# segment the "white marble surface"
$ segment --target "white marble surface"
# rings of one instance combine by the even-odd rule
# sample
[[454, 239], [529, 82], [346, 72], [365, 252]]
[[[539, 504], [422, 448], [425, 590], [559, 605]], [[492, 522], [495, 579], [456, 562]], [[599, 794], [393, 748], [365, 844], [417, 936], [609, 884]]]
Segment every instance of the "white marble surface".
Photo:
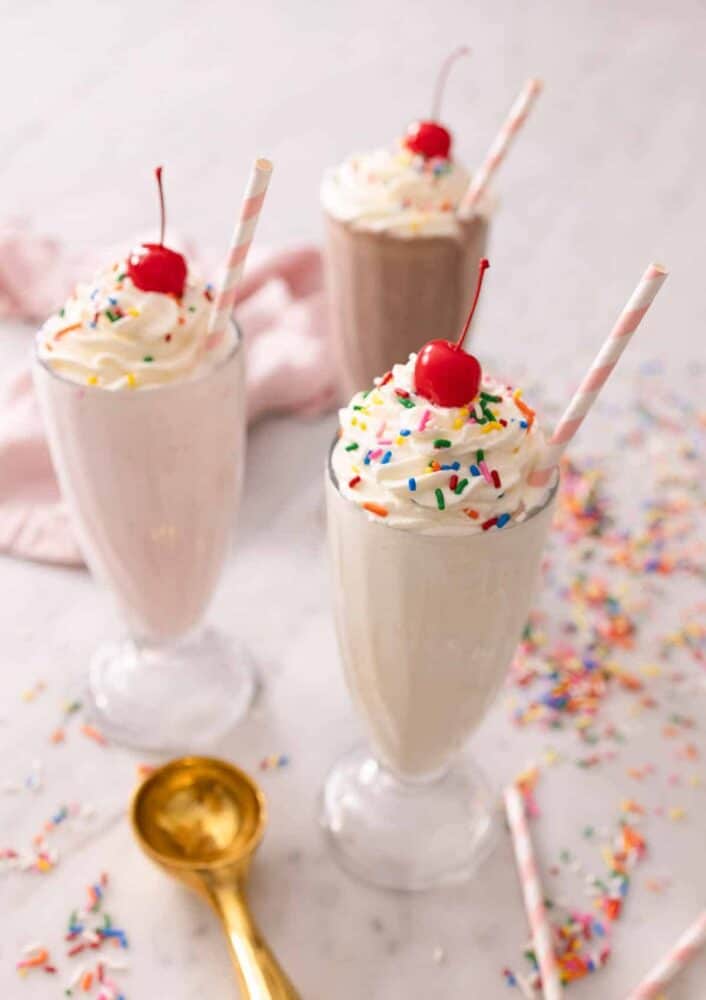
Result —
[[[355, 146], [383, 142], [426, 105], [440, 55], [461, 39], [474, 46], [473, 60], [455, 70], [445, 104], [463, 156], [475, 163], [525, 75], [542, 73], [548, 84], [535, 118], [508, 161], [499, 186], [504, 206], [493, 239], [494, 286], [488, 287], [476, 346], [552, 380], [551, 397], [562, 400], [650, 257], [664, 258], [674, 273], [638, 338], [644, 356], [703, 359], [702, 222], [706, 208], [702, 172], [703, 4], [686, 0], [675, 14], [654, 0], [613, 5], [500, 2], [472, 11], [458, 0], [444, 5], [363, 0], [356, 5], [187, 3], [62, 4], [1, 0], [3, 123], [0, 140], [0, 214], [28, 215], [37, 227], [81, 245], [125, 239], [150, 226], [155, 212], [149, 170], [158, 160], [167, 163], [172, 224], [213, 248], [224, 244], [251, 153], [265, 151], [276, 160], [276, 176], [260, 232], [269, 244], [318, 236], [316, 193], [320, 169]], [[343, 685], [329, 612], [322, 529], [321, 466], [334, 421], [270, 421], [251, 433], [246, 498], [235, 549], [213, 607], [212, 618], [249, 642], [266, 683], [252, 719], [220, 750], [250, 770], [268, 753], [290, 753], [290, 767], [259, 774], [271, 804], [271, 825], [253, 876], [253, 908], [306, 999], [459, 1000], [514, 996], [501, 981], [501, 966], [519, 967], [526, 930], [508, 838], [469, 886], [419, 897], [402, 897], [359, 887], [334, 868], [315, 830], [316, 796], [329, 764], [360, 736]], [[36, 758], [45, 765], [42, 790], [0, 796], [0, 843], [23, 843], [63, 801], [91, 803], [96, 815], [83, 833], [57, 830], [60, 866], [48, 875], [0, 875], [0, 993], [9, 999], [59, 996], [68, 968], [58, 932], [88, 883], [104, 868], [113, 876], [108, 908], [130, 934], [132, 971], [122, 979], [129, 1000], [234, 996], [225, 948], [213, 919], [200, 903], [167, 881], [140, 856], [123, 813], [140, 756], [86, 742], [74, 725], [64, 746], [47, 742], [65, 698], [78, 690], [87, 658], [97, 639], [116, 629], [110, 606], [85, 573], [0, 561], [1, 781], [23, 780]], [[616, 930], [615, 955], [606, 970], [570, 990], [576, 998], [621, 998], [704, 902], [704, 791], [679, 789], [689, 820], [681, 825], [650, 821], [652, 857], [636, 880], [626, 916]], [[576, 843], [583, 823], [609, 823], [622, 796], [669, 797], [662, 785], [648, 790], [626, 784], [625, 767], [665, 751], [654, 725], [636, 726], [621, 761], [590, 772], [559, 765], [543, 779], [538, 844], [545, 864]], [[548, 742], [541, 733], [515, 733], [499, 703], [472, 743], [497, 788]], [[52, 946], [63, 973], [59, 983], [39, 972], [20, 983], [13, 968], [20, 946], [35, 939]], [[670, 584], [659, 612], [664, 626], [700, 593], [694, 582]], [[8, 325], [0, 338], [0, 361], [7, 367], [24, 353], [29, 332]], [[699, 1000], [706, 971], [703, 961], [669, 993], [670, 1000]], [[693, 685], [683, 709], [704, 719], [703, 690]], [[673, 885], [663, 896], [647, 892], [644, 879], [667, 873]], [[29, 704], [20, 695], [39, 678], [48, 688]], [[637, 478], [625, 468], [617, 486], [627, 495]], [[558, 749], [575, 750], [569, 731], [551, 740]]]

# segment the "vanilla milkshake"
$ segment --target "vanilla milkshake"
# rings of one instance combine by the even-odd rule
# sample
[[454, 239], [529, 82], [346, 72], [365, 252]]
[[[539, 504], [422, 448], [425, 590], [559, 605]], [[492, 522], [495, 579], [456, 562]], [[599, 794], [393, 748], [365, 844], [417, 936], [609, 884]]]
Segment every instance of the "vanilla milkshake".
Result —
[[[482, 372], [478, 361], [461, 348], [471, 317], [458, 344], [436, 339], [382, 376], [340, 411], [339, 435], [332, 448], [326, 476], [326, 494], [335, 619], [347, 684], [369, 735], [373, 756], [358, 751], [333, 770], [325, 789], [323, 822], [342, 863], [365, 879], [398, 888], [420, 888], [467, 875], [489, 835], [491, 810], [481, 781], [465, 763], [454, 761], [500, 688], [528, 614], [552, 513], [556, 476], [540, 491], [527, 482], [545, 445], [534, 411], [523, 399], [521, 390]], [[476, 299], [487, 263], [481, 262]]]
[[[91, 671], [91, 690], [102, 724], [128, 743], [159, 744], [168, 728], [178, 738], [179, 712], [190, 711], [192, 727], [209, 724], [216, 735], [221, 721], [211, 702], [227, 697], [233, 676], [221, 643], [202, 643], [192, 635], [210, 600], [227, 555], [240, 494], [244, 454], [245, 412], [243, 344], [235, 326], [210, 350], [207, 344], [212, 290], [182, 256], [162, 245], [150, 243], [111, 265], [90, 282], [79, 284], [62, 309], [48, 319], [38, 334], [34, 378], [56, 472], [83, 553], [92, 572], [112, 593], [130, 633], [128, 643], [101, 652]], [[239, 699], [252, 682], [238, 679]], [[180, 704], [168, 706], [179, 691]]]
[[482, 380], [479, 401], [474, 407], [442, 408], [415, 394], [413, 379], [415, 356], [405, 365], [393, 366], [391, 378], [368, 393], [358, 393], [341, 413], [341, 435], [333, 449], [327, 485], [327, 506], [337, 628], [347, 679], [380, 760], [399, 776], [417, 778], [440, 771], [468, 738], [498, 691], [527, 617], [551, 513], [549, 503], [529, 511], [526, 479], [542, 445], [542, 435], [518, 391], [487, 376]]

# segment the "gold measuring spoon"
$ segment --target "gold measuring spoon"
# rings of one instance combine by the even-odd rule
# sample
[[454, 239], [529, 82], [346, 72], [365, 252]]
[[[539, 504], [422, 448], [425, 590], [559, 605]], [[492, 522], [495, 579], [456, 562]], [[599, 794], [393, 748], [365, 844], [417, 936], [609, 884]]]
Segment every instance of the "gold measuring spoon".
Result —
[[245, 886], [252, 857], [262, 838], [266, 822], [266, 807], [263, 793], [246, 774], [233, 766], [217, 759], [193, 756], [174, 760], [152, 772], [134, 793], [131, 810], [133, 830], [143, 851], [169, 874], [193, 889], [206, 899], [216, 911], [225, 929], [243, 1000], [300, 1000], [299, 995], [265, 943], [251, 917], [246, 899]]

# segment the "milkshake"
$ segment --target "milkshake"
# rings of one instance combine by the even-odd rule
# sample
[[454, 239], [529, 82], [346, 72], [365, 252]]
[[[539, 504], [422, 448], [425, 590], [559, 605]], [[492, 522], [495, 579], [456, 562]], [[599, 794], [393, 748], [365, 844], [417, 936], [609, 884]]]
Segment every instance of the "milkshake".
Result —
[[[547, 503], [530, 515], [525, 506], [526, 477], [536, 457], [541, 433], [527, 421], [508, 387], [486, 376], [482, 382], [494, 420], [506, 422], [501, 431], [483, 434], [486, 423], [469, 422], [466, 412], [432, 406], [413, 393], [412, 376], [416, 356], [405, 365], [394, 366], [391, 380], [368, 395], [357, 394], [341, 415], [342, 435], [334, 447], [326, 489], [335, 612], [340, 645], [349, 687], [362, 713], [379, 759], [399, 776], [421, 778], [441, 771], [480, 721], [501, 684], [528, 613], [551, 510]], [[416, 403], [407, 410], [400, 406], [400, 397]]]
[[407, 148], [402, 140], [395, 149], [354, 156], [326, 175], [322, 189], [326, 231], [326, 269], [331, 307], [331, 323], [342, 389], [346, 397], [372, 383], [373, 377], [422, 346], [431, 328], [447, 339], [456, 334], [470, 306], [469, 290], [480, 258], [486, 253], [491, 202], [486, 198], [470, 218], [461, 218], [456, 211], [471, 179], [465, 168], [447, 157], [426, 157]]
[[[71, 326], [79, 313], [98, 317], [95, 332], [81, 325], [63, 337], [54, 316], [41, 331], [35, 380], [56, 472], [85, 558], [94, 575], [107, 585], [135, 637], [161, 641], [180, 637], [201, 619], [225, 560], [240, 489], [244, 440], [244, 364], [240, 337], [235, 329], [218, 358], [208, 359], [200, 373], [191, 372], [186, 355], [196, 350], [207, 312], [204, 285], [190, 275], [182, 305], [165, 296], [145, 293], [115, 279], [122, 262], [89, 285], [81, 286], [64, 309]], [[127, 317], [122, 329], [104, 318], [110, 299], [116, 300]]]
[[[376, 380], [372, 389], [357, 393], [340, 413], [340, 435], [333, 445], [325, 482], [336, 626], [348, 687], [369, 734], [374, 757], [357, 752], [332, 773], [325, 794], [325, 821], [343, 863], [367, 879], [401, 888], [419, 888], [468, 874], [490, 827], [481, 781], [452, 762], [482, 718], [501, 685], [528, 614], [552, 512], [555, 480], [538, 492], [527, 481], [545, 445], [536, 417], [517, 388], [481, 372], [479, 364], [458, 346], [438, 340]], [[400, 823], [414, 824], [413, 839], [405, 845]]]
[[[245, 429], [243, 345], [236, 326], [210, 350], [206, 347], [213, 291], [181, 255], [164, 247], [163, 239], [111, 264], [92, 281], [79, 284], [61, 310], [48, 319], [38, 334], [34, 378], [55, 468], [86, 562], [114, 597], [131, 638], [98, 651], [91, 670], [91, 694], [98, 721], [118, 739], [142, 745], [162, 745], [169, 732], [171, 745], [205, 727], [216, 734], [248, 703], [253, 683], [246, 671], [233, 667], [225, 641], [194, 633], [211, 598], [227, 554], [241, 488]], [[223, 704], [230, 691], [232, 702]]]
[[486, 248], [492, 199], [483, 197], [469, 214], [458, 212], [472, 177], [452, 154], [452, 134], [438, 121], [442, 94], [451, 63], [469, 50], [461, 48], [443, 63], [436, 85], [431, 120], [414, 122], [391, 148], [356, 154], [325, 174], [321, 191], [326, 231], [326, 265], [331, 307], [331, 323], [344, 398], [372, 383], [373, 377], [420, 348], [433, 328], [444, 338], [455, 336], [469, 308], [473, 276]]

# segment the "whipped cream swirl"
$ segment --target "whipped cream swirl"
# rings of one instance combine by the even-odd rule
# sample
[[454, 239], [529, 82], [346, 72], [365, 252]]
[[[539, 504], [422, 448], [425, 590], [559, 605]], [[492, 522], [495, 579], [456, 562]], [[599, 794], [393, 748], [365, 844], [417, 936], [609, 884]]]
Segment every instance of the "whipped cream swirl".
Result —
[[[325, 174], [321, 191], [322, 204], [327, 213], [335, 219], [368, 231], [386, 231], [400, 237], [458, 235], [461, 226], [456, 211], [469, 183], [469, 173], [453, 160], [438, 158], [427, 159], [400, 146], [397, 151], [383, 150], [353, 156]], [[479, 210], [487, 215], [489, 203]]]
[[213, 351], [204, 352], [212, 297], [211, 289], [189, 269], [182, 299], [159, 292], [147, 292], [137, 288], [127, 274], [127, 261], [119, 261], [99, 275], [94, 282], [79, 285], [61, 310], [49, 318], [38, 333], [37, 348], [39, 357], [58, 374], [77, 382], [113, 390], [153, 388], [166, 383], [188, 379], [212, 367], [231, 350], [233, 339], [226, 336]]
[[529, 510], [543, 501], [527, 484], [527, 478], [545, 441], [532, 410], [522, 399], [521, 391], [484, 374], [477, 398], [468, 407], [441, 407], [416, 394], [414, 386], [415, 353], [406, 362], [378, 380], [372, 390], [355, 394], [348, 406], [340, 410], [340, 437], [332, 452], [332, 466], [340, 492], [366, 510], [369, 517], [394, 527], [429, 534], [495, 530], [525, 518]]

